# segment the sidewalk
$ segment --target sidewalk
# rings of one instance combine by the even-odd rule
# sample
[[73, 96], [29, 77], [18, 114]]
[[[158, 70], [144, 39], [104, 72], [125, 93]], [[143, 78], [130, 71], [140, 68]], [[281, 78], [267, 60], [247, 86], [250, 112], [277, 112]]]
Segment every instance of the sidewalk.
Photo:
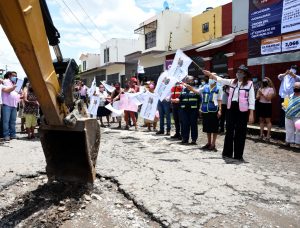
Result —
[[[285, 136], [286, 132], [284, 128], [280, 128], [276, 126], [273, 126], [271, 130], [271, 137], [274, 139], [285, 141]], [[248, 130], [248, 134], [255, 135], [260, 135], [260, 128], [259, 124], [252, 124], [247, 126]], [[265, 127], [265, 131], [266, 133], [266, 129]]]

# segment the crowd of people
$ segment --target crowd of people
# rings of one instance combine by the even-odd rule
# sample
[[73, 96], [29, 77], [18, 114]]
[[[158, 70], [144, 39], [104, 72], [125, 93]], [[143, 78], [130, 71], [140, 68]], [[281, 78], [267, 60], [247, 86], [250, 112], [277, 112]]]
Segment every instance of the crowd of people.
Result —
[[[257, 117], [260, 127], [260, 139], [270, 142], [272, 124], [271, 120], [272, 114], [272, 101], [276, 96], [276, 90], [272, 81], [269, 77], [264, 77], [260, 83], [256, 77], [252, 79], [249, 70], [245, 65], [241, 65], [237, 70], [235, 79], [231, 79], [226, 75], [218, 75], [203, 69], [204, 78], [195, 78], [189, 75], [181, 82], [175, 84], [166, 98], [158, 101], [157, 110], [154, 120], [144, 119], [143, 125], [150, 131], [155, 131], [157, 135], [168, 135], [174, 140], [180, 140], [182, 145], [196, 145], [198, 137], [198, 119], [202, 119], [203, 130], [207, 138], [207, 143], [200, 148], [204, 150], [217, 151], [216, 142], [218, 134], [225, 133], [224, 145], [222, 155], [226, 157], [243, 160], [243, 155], [248, 123], [253, 123]], [[21, 131], [25, 131], [29, 139], [35, 138], [34, 131], [37, 124], [37, 118], [39, 114], [39, 104], [30, 83], [25, 83], [21, 91], [16, 91], [16, 84], [17, 76], [16, 72], [6, 72], [4, 79], [0, 79], [0, 97], [2, 124], [2, 136], [6, 142], [16, 138], [16, 119], [18, 115], [21, 119]], [[125, 110], [123, 116], [116, 115], [104, 106], [120, 101], [122, 94], [138, 93], [142, 87], [153, 94], [156, 86], [154, 81], [141, 82], [133, 76], [122, 89], [119, 83], [114, 84], [114, 91], [108, 92], [103, 82], [89, 95], [89, 88], [80, 80], [75, 87], [75, 96], [83, 101], [87, 106], [92, 102], [99, 102], [95, 113], [91, 117], [99, 119], [101, 127], [106, 127], [102, 118], [105, 116], [108, 128], [111, 123], [118, 123], [118, 128], [122, 128], [122, 118], [125, 123], [124, 129], [128, 130], [133, 126], [137, 131], [138, 127], [137, 121], [140, 108], [137, 112]], [[278, 78], [281, 82], [279, 91], [280, 101], [280, 126], [286, 128], [286, 145], [300, 144], [300, 135], [294, 124], [300, 119], [300, 77], [297, 73], [297, 65], [293, 66], [283, 74], [279, 74]], [[171, 136], [171, 122], [172, 118], [174, 122], [174, 135]]]
[[34, 132], [37, 125], [37, 120], [39, 112], [39, 104], [33, 90], [31, 85], [24, 79], [24, 85], [17, 92], [17, 87], [16, 83], [18, 79], [17, 77], [17, 73], [13, 71], [9, 71], [4, 75], [4, 79], [0, 79], [0, 103], [1, 135], [4, 141], [9, 141], [13, 139], [17, 139], [16, 130], [16, 123], [17, 117], [21, 117], [21, 131], [27, 134], [28, 139], [36, 138]]
[[[204, 150], [217, 151], [216, 142], [218, 134], [225, 133], [225, 138], [222, 156], [242, 160], [247, 130], [247, 123], [254, 123], [256, 116], [259, 122], [261, 140], [270, 141], [272, 124], [271, 120], [272, 114], [272, 101], [276, 95], [276, 90], [272, 81], [269, 77], [265, 77], [260, 82], [251, 79], [251, 75], [248, 69], [245, 65], [241, 65], [237, 70], [235, 79], [231, 79], [226, 75], [217, 75], [208, 71], [202, 70], [205, 76], [200, 80], [192, 76], [188, 76], [181, 82], [177, 82], [172, 88], [169, 95], [163, 100], [158, 102], [157, 111], [154, 120], [144, 120], [144, 127], [147, 127], [149, 131], [154, 130], [157, 135], [166, 135], [175, 140], [180, 140], [183, 145], [191, 144], [196, 146], [198, 137], [198, 119], [202, 118], [203, 131], [206, 135], [207, 139], [207, 143], [200, 148]], [[300, 82], [300, 78], [297, 74], [297, 66], [293, 66], [288, 71], [278, 76], [281, 81], [281, 85], [279, 95], [284, 94], [284, 98], [289, 99], [289, 104], [285, 107], [282, 99], [279, 110], [285, 112], [286, 138], [286, 145], [295, 144], [300, 144], [298, 132], [294, 125], [299, 118], [300, 114], [300, 107], [297, 106], [298, 102], [297, 81]], [[133, 76], [128, 83], [126, 83], [125, 88], [121, 88], [119, 83], [115, 83], [115, 91], [111, 94], [104, 91], [105, 87], [101, 84], [94, 94], [100, 96], [101, 101], [98, 109], [97, 116], [100, 120], [101, 126], [105, 126], [101, 118], [106, 115], [108, 126], [110, 125], [110, 118], [111, 112], [107, 110], [104, 106], [109, 103], [113, 103], [120, 100], [120, 95], [124, 93], [135, 93], [139, 91], [140, 86], [145, 87], [149, 92], [153, 93], [155, 86], [155, 82], [151, 81], [141, 83]], [[124, 111], [124, 117], [125, 125], [124, 129], [129, 129], [131, 125], [137, 130], [137, 124], [138, 112]], [[86, 94], [87, 88], [81, 83], [78, 88], [78, 91], [85, 90], [81, 95]], [[122, 128], [122, 117], [118, 116], [116, 119], [118, 123], [118, 128]], [[171, 114], [174, 122], [174, 135], [171, 136]], [[159, 120], [159, 127], [157, 130], [157, 124]], [[114, 116], [111, 122], [115, 122]]]

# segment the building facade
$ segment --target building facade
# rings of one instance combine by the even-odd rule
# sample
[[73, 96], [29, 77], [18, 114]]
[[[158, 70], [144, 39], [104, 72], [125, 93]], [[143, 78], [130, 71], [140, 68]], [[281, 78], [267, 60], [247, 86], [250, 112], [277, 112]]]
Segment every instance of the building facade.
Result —
[[157, 80], [161, 72], [163, 72], [165, 68], [165, 55], [159, 57], [159, 54], [169, 51], [175, 50], [181, 47], [191, 44], [192, 40], [192, 29], [191, 22], [192, 18], [190, 15], [176, 12], [169, 10], [165, 10], [149, 19], [141, 23], [137, 29], [134, 30], [135, 34], [139, 34], [138, 43], [139, 41], [140, 52], [132, 53], [126, 56], [126, 64], [128, 61], [128, 66], [130, 70], [125, 71], [129, 74], [125, 74], [127, 78], [138, 73], [133, 67], [135, 65], [136, 70], [138, 63], [144, 67], [144, 73], [139, 75], [142, 80]]
[[105, 81], [109, 84], [113, 84], [117, 82], [124, 84], [125, 78], [125, 55], [134, 51], [138, 50], [138, 44], [137, 40], [131, 39], [119, 39], [113, 38], [101, 44], [100, 50], [100, 54], [82, 54], [80, 58], [82, 71], [80, 74], [81, 79], [89, 86], [92, 82], [95, 76], [97, 85], [99, 85], [101, 81]]

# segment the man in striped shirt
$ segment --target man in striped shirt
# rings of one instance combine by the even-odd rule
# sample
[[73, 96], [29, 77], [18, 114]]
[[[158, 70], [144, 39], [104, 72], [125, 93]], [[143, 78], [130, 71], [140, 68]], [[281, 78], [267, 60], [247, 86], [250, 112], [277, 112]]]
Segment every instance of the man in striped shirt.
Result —
[[300, 130], [299, 133], [295, 127], [295, 122], [300, 119], [300, 82], [296, 82], [294, 85], [294, 93], [291, 97], [289, 101], [288, 107], [287, 107], [285, 115], [286, 137], [286, 145], [289, 146], [292, 144], [300, 144]]

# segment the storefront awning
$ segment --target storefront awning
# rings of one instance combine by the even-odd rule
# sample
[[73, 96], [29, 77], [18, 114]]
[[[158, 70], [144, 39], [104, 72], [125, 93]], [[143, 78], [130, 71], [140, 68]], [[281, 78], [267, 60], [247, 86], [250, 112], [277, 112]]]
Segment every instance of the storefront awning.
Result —
[[258, 65], [271, 64], [287, 62], [300, 61], [300, 52], [295, 52], [291, 53], [287, 53], [271, 55], [248, 59], [248, 66]]
[[209, 44], [203, 47], [197, 49], [196, 51], [198, 52], [205, 51], [221, 47], [226, 45], [230, 43], [234, 40], [235, 36], [229, 36], [231, 37], [224, 38], [213, 41]]

